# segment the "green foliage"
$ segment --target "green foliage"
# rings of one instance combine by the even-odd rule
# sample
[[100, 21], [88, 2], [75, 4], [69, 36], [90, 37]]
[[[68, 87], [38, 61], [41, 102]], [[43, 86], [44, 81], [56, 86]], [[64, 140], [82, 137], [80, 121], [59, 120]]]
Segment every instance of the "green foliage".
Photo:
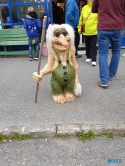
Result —
[[0, 134], [0, 142], [5, 141], [3, 140], [7, 141], [5, 140], [10, 140], [10, 136], [7, 136]]
[[[90, 130], [91, 131], [89, 131], [86, 133], [85, 134], [83, 130], [83, 132], [78, 132], [76, 135], [76, 137], [80, 140], [84, 141], [85, 142], [87, 140], [91, 140], [95, 138], [100, 137], [112, 138], [114, 136], [118, 136], [125, 137], [125, 133], [118, 133], [114, 134], [111, 132], [103, 133], [99, 134], [95, 134], [94, 132]], [[12, 136], [8, 135], [4, 135], [0, 133], [0, 143], [4, 142], [13, 141], [11, 140], [16, 140], [21, 141], [29, 139], [44, 139], [47, 137], [39, 136], [35, 136], [33, 137], [32, 135], [32, 137], [26, 134], [21, 135], [17, 133], [16, 133], [13, 135]], [[65, 134], [56, 134], [55, 137], [58, 138], [69, 138], [73, 136], [73, 135], [67, 133]]]
[[113, 138], [114, 134], [113, 136], [113, 133], [107, 133], [106, 137], [109, 138]]
[[125, 133], [121, 133], [120, 135], [121, 137], [125, 137]]
[[87, 132], [89, 133], [79, 132], [75, 135], [77, 136], [79, 140], [84, 140], [82, 141], [89, 140], [93, 139], [97, 137], [97, 135], [95, 135], [93, 131], [90, 130], [90, 131]]
[[28, 135], [24, 134], [25, 135], [20, 135], [17, 133], [16, 133], [12, 136], [11, 136], [0, 134], [0, 142], [5, 142], [13, 140], [17, 140], [21, 141], [24, 140], [32, 138]]
[[15, 133], [14, 138], [15, 139], [20, 141], [28, 139], [32, 138], [30, 136], [26, 134], [20, 135], [17, 133]]
[[114, 134], [110, 132], [111, 133], [106, 133], [98, 134], [98, 138], [100, 136], [101, 137], [106, 136], [104, 137], [111, 138], [115, 135]]
[[[107, 138], [112, 138], [114, 135], [113, 133], [110, 132], [110, 133], [101, 133], [101, 134], [95, 134], [93, 131], [90, 130], [90, 131], [88, 131], [87, 133], [84, 133], [84, 131], [83, 132], [79, 132], [76, 135], [79, 140], [85, 141], [85, 140], [90, 140], [98, 137], [107, 137]], [[117, 136], [121, 136], [121, 135], [117, 135]], [[125, 137], [125, 134], [124, 134]], [[122, 135], [123, 135], [123, 134]]]

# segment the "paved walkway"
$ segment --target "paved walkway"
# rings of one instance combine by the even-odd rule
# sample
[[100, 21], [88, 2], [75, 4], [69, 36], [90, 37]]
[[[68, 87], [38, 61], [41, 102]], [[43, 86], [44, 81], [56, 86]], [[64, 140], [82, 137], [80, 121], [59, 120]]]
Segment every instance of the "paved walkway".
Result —
[[[109, 82], [109, 86], [108, 89], [103, 89], [98, 86], [97, 83], [99, 79], [98, 63], [96, 67], [92, 67], [91, 64], [85, 63], [86, 56], [84, 54], [83, 57], [77, 60], [79, 67], [79, 80], [82, 86], [82, 96], [73, 102], [70, 102], [62, 104], [57, 104], [52, 100], [51, 93], [50, 81], [51, 75], [44, 76], [44, 77], [40, 85], [38, 97], [38, 103], [33, 102], [35, 101], [36, 84], [32, 77], [32, 73], [37, 70], [38, 62], [34, 61], [30, 62], [27, 57], [7, 57], [9, 58], [0, 57], [0, 74], [1, 78], [0, 85], [0, 133], [6, 134], [10, 134], [12, 132], [26, 133], [37, 134], [46, 134], [51, 135], [57, 133], [74, 133], [83, 130], [87, 131], [91, 129], [97, 132], [106, 131], [121, 130], [125, 131], [125, 57], [121, 57], [117, 77], [115, 80]], [[47, 57], [42, 57], [41, 68], [45, 65], [47, 61]], [[121, 51], [121, 55], [123, 54], [125, 50], [123, 48]], [[109, 60], [111, 56], [111, 51], [109, 51]]]

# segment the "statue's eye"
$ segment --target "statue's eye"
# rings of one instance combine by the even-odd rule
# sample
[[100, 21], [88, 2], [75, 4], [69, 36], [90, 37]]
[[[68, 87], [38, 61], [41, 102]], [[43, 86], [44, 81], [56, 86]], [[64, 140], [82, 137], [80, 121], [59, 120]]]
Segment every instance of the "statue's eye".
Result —
[[66, 36], [67, 36], [67, 32], [64, 32], [63, 35]]
[[56, 32], [55, 35], [57, 37], [61, 36], [60, 35], [60, 33]]

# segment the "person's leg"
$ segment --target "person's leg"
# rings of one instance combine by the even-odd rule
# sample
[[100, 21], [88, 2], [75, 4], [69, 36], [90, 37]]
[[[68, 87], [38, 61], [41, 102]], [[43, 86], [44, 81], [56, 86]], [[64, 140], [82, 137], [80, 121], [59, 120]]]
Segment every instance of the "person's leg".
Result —
[[109, 67], [109, 78], [113, 78], [116, 74], [118, 69], [118, 66], [120, 58], [120, 53], [122, 40], [123, 34], [123, 30], [118, 30], [116, 31], [112, 31], [111, 40], [112, 54], [112, 56]]
[[28, 38], [29, 48], [29, 56], [31, 59], [30, 60], [34, 59], [33, 58], [32, 53], [32, 38]]
[[39, 38], [37, 36], [35, 39], [34, 37], [36, 48], [35, 59], [38, 59], [39, 57]]
[[85, 40], [86, 50], [86, 55], [87, 59], [91, 60], [90, 45], [90, 36], [85, 36]]
[[76, 28], [74, 28], [75, 32], [75, 47], [76, 51], [75, 54], [77, 58], [83, 57], [81, 55], [77, 55], [79, 54], [77, 53], [80, 40], [80, 36], [78, 32], [78, 29]]
[[110, 31], [103, 31], [99, 30], [98, 33], [97, 37], [98, 41], [98, 45], [99, 57], [99, 71], [101, 82], [101, 83], [106, 84], [108, 84], [109, 80], [109, 73], [108, 60], [107, 55], [108, 57], [108, 53], [110, 42]]
[[96, 62], [97, 52], [97, 45], [96, 47], [97, 41], [97, 35], [92, 35], [94, 36], [90, 36], [90, 50], [92, 62]]

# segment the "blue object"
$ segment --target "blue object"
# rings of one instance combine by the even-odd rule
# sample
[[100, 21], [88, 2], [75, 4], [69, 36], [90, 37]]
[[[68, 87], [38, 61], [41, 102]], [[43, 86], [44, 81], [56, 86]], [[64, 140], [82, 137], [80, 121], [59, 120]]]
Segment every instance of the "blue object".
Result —
[[[121, 45], [123, 36], [123, 32], [122, 30], [114, 31], [103, 31], [99, 30], [98, 33], [97, 38], [98, 36], [98, 42], [99, 58], [99, 65], [100, 75], [100, 79], [102, 83], [107, 84], [109, 81], [109, 79], [115, 76], [117, 72], [120, 56]], [[110, 43], [111, 43], [112, 51], [112, 55], [109, 65], [108, 62], [108, 52]]]

